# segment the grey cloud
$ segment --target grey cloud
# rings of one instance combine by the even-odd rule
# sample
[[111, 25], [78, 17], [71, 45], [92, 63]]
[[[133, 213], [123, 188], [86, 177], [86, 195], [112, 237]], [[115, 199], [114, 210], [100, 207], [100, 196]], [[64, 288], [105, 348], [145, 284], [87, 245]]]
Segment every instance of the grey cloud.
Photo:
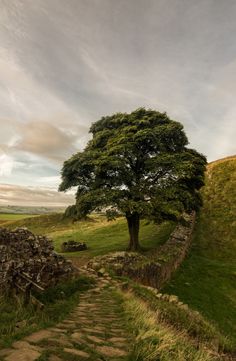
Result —
[[0, 119], [0, 123], [2, 130], [0, 137], [0, 149], [5, 152], [11, 154], [16, 153], [16, 150], [34, 154], [52, 161], [62, 162], [69, 156], [83, 147], [88, 139], [88, 126], [79, 124], [68, 116], [55, 115], [49, 119], [36, 119], [32, 121], [24, 122], [19, 123], [11, 119]]
[[33, 153], [46, 158], [58, 161], [64, 160], [70, 155], [76, 151], [75, 142], [77, 138], [78, 134], [73, 134], [60, 129], [52, 124], [45, 122], [39, 120], [21, 125], [20, 130], [22, 138], [16, 145], [15, 148], [25, 152]]
[[87, 132], [91, 123], [104, 115], [120, 111], [130, 111], [141, 106], [151, 107], [168, 113], [173, 118], [183, 123], [190, 141], [190, 145], [208, 156], [209, 161], [235, 152], [236, 111], [235, 102], [235, 74], [236, 44], [234, 40], [236, 8], [236, 0], [177, 0], [66, 0], [0, 0], [0, 145], [6, 167], [0, 182], [27, 184], [51, 184], [58, 179], [62, 161], [79, 149], [83, 148], [88, 138]]
[[66, 206], [74, 203], [74, 196], [72, 195], [61, 193], [58, 192], [49, 188], [39, 188], [19, 186], [6, 184], [0, 184], [0, 205], [11, 205], [34, 206]]

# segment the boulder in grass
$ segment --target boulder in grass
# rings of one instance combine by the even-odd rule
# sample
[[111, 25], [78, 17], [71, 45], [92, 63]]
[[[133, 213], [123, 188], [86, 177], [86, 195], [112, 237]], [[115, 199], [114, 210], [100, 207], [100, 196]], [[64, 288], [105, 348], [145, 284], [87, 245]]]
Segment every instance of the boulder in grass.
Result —
[[63, 253], [64, 252], [76, 252], [86, 250], [88, 249], [86, 244], [84, 243], [78, 242], [71, 240], [72, 241], [63, 242], [61, 248]]

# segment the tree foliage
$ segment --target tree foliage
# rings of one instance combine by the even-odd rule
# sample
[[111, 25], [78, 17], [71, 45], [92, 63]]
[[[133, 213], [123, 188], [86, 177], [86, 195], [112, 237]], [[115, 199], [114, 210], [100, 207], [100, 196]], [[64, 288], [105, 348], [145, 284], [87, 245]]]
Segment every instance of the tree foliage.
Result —
[[69, 209], [75, 217], [83, 217], [95, 210], [107, 209], [109, 214], [114, 217], [117, 211], [125, 215], [127, 219], [130, 236], [130, 249], [138, 249], [138, 239], [139, 219], [143, 217], [158, 222], [169, 219], [177, 220], [183, 212], [190, 212], [197, 209], [202, 205], [199, 190], [204, 184], [204, 173], [206, 162], [206, 158], [195, 150], [187, 148], [188, 141], [181, 124], [168, 118], [167, 114], [141, 108], [129, 113], [118, 113], [111, 116], [103, 117], [91, 126], [90, 131], [92, 137], [84, 150], [74, 155], [64, 163], [62, 171], [62, 181], [59, 190], [64, 191], [77, 186], [76, 204]]

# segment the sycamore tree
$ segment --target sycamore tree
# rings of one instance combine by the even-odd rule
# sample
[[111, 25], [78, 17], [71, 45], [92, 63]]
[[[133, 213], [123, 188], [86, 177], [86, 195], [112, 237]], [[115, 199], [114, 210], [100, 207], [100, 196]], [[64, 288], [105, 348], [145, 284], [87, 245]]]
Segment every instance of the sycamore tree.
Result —
[[111, 116], [103, 117], [92, 125], [90, 131], [92, 137], [84, 150], [74, 155], [64, 163], [62, 171], [62, 182], [59, 188], [61, 192], [77, 186], [76, 201], [75, 205], [68, 208], [66, 213], [77, 219], [84, 217], [93, 211], [106, 210], [108, 218], [122, 213], [126, 218], [129, 232], [129, 250], [135, 250], [139, 249], [139, 227], [141, 218], [149, 219], [159, 223], [165, 220], [178, 220], [184, 212], [188, 213], [199, 208], [202, 204], [199, 190], [204, 184], [204, 172], [206, 164], [206, 158], [195, 150], [187, 148], [188, 140], [181, 124], [168, 118], [166, 113], [140, 108], [129, 114], [125, 113], [118, 113]]

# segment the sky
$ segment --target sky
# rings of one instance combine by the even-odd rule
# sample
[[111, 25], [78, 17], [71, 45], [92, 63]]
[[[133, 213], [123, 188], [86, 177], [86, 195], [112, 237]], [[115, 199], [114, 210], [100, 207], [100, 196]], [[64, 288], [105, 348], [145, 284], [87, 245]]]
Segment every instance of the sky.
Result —
[[129, 112], [141, 106], [167, 112], [170, 118], [182, 122], [189, 140], [189, 146], [206, 155], [209, 162], [236, 153], [236, 0], [30, 0], [0, 0], [0, 205], [49, 205], [60, 206], [74, 203], [73, 194], [57, 193], [63, 162], [76, 152], [83, 149], [89, 138], [88, 130], [91, 124], [103, 116], [119, 112]]

